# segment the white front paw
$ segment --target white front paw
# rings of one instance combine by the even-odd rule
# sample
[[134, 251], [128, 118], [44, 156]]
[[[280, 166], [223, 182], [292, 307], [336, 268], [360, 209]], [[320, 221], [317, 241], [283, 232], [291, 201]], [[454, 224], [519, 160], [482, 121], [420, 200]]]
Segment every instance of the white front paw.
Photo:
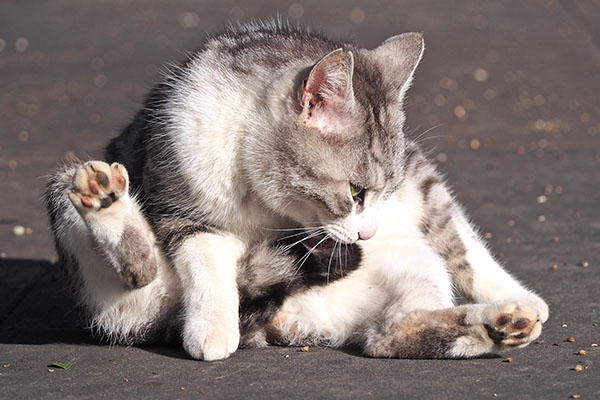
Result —
[[237, 308], [235, 312], [228, 312], [221, 310], [205, 315], [189, 316], [185, 322], [183, 336], [183, 346], [190, 356], [196, 359], [208, 361], [218, 360], [227, 358], [231, 354], [238, 348], [240, 338]]

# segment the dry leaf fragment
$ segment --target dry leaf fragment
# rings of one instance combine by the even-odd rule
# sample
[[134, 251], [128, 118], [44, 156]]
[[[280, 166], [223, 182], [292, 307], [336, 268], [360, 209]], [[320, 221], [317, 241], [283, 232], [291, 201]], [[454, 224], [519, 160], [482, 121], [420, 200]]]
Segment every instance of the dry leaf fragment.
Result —
[[577, 366], [576, 364], [576, 366], [571, 369], [578, 372], [585, 370], [583, 369], [585, 369], [583, 365], [578, 364]]
[[571, 342], [572, 343], [576, 342], [576, 340], [572, 335], [570, 338], [569, 336], [566, 340], [567, 342]]
[[306, 346], [304, 346], [301, 348], [300, 349], [301, 352], [308, 352], [310, 348], [308, 345]]
[[587, 355], [587, 351], [583, 349], [582, 349], [580, 350], [579, 350], [577, 354], [580, 355]]

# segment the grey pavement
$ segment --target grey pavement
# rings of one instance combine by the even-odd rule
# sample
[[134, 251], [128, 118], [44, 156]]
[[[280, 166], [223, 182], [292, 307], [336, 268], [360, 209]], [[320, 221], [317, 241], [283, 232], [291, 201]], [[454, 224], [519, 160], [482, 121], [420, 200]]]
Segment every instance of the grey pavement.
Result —
[[[4, 0], [0, 4], [0, 398], [321, 398], [482, 398], [565, 399], [577, 394], [583, 399], [600, 399], [600, 348], [592, 345], [600, 343], [600, 3], [593, 1], [311, 1], [304, 2], [264, 1], [54, 1]], [[414, 138], [431, 129], [420, 139], [445, 172], [457, 195], [488, 238], [493, 250], [510, 271], [547, 299], [552, 313], [541, 337], [532, 345], [493, 357], [465, 360], [403, 360], [369, 359], [344, 350], [312, 348], [307, 352], [283, 347], [239, 351], [227, 360], [209, 363], [190, 360], [182, 350], [172, 347], [109, 347], [93, 340], [79, 325], [73, 302], [64, 291], [40, 199], [46, 173], [68, 154], [99, 156], [104, 143], [128, 123], [165, 63], [198, 46], [206, 32], [217, 30], [227, 20], [270, 17], [278, 13], [338, 37], [349, 37], [365, 47], [373, 47], [391, 35], [407, 31], [423, 31], [427, 48], [407, 102], [408, 124]], [[73, 362], [69, 370], [47, 367], [54, 362]], [[29, 228], [23, 236], [13, 235], [14, 226]]]

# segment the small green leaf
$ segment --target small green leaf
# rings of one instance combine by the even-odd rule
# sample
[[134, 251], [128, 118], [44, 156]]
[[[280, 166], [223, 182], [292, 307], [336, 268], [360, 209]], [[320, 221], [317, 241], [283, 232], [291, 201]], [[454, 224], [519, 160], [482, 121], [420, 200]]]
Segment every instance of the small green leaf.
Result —
[[50, 363], [49, 367], [55, 367], [67, 370], [72, 367], [73, 363], [67, 363], [55, 362], [51, 364]]

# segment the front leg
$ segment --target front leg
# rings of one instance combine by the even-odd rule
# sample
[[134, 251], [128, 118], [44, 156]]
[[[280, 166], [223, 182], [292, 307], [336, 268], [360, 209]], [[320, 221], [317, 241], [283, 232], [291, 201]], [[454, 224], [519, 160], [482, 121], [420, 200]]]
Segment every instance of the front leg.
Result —
[[491, 255], [483, 242], [476, 233], [464, 216], [460, 213], [455, 219], [456, 231], [465, 249], [463, 258], [470, 267], [472, 276], [470, 286], [465, 285], [466, 294], [477, 302], [488, 303], [499, 301], [515, 301], [529, 305], [538, 311], [541, 321], [545, 322], [549, 315], [549, 308], [543, 299], [536, 294], [526, 288], [516, 279], [501, 267]]
[[226, 358], [238, 348], [240, 336], [239, 329], [239, 298], [236, 280], [237, 263], [246, 246], [239, 240], [227, 234], [199, 233], [186, 239], [177, 250], [172, 259], [182, 283], [184, 294], [184, 312], [183, 345], [186, 351], [194, 358], [210, 361]]
[[496, 262], [489, 252], [486, 246], [464, 214], [461, 208], [457, 205], [444, 184], [442, 179], [432, 166], [428, 165], [417, 172], [414, 180], [422, 197], [423, 206], [420, 221], [420, 227], [422, 232], [432, 246], [445, 261], [453, 277], [456, 286], [464, 297], [476, 303], [491, 303], [499, 301], [514, 301], [525, 304], [536, 309], [543, 323], [547, 320], [549, 313], [547, 304], [537, 295], [527, 289]]

